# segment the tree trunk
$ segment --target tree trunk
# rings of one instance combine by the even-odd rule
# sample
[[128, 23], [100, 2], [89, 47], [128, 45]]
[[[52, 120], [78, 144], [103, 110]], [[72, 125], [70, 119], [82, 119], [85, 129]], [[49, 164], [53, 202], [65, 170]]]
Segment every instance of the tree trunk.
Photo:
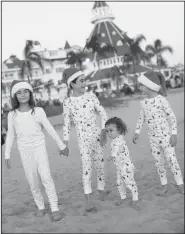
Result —
[[136, 90], [134, 91], [138, 92], [139, 91], [138, 82], [136, 74], [135, 62], [133, 58], [133, 65], [135, 77], [135, 86]]

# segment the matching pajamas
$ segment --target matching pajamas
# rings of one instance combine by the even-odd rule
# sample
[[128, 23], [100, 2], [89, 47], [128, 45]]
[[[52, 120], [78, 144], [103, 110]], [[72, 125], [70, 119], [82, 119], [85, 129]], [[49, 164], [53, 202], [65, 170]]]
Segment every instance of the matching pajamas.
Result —
[[17, 138], [17, 143], [26, 177], [29, 183], [33, 197], [37, 206], [39, 210], [44, 209], [44, 200], [39, 187], [38, 174], [39, 173], [49, 199], [49, 201], [52, 212], [58, 211], [58, 200], [54, 184], [51, 175], [48, 158], [46, 147], [45, 138], [42, 128], [46, 130], [57, 143], [59, 148], [62, 150], [66, 147], [62, 142], [47, 118], [45, 113], [43, 109], [39, 107], [34, 107], [34, 114], [31, 110], [27, 112], [19, 112], [18, 110], [9, 112], [8, 117], [8, 129], [6, 141], [5, 152], [5, 159], [9, 159], [13, 142], [15, 137]]
[[100, 136], [101, 130], [98, 125], [96, 117], [96, 111], [102, 116], [102, 129], [106, 128], [105, 127], [105, 122], [107, 121], [107, 117], [106, 113], [104, 109], [100, 104], [98, 99], [93, 92], [87, 92], [83, 95], [78, 97], [70, 97], [64, 100], [63, 106], [64, 112], [63, 111], [64, 118], [63, 135], [63, 139], [67, 142], [69, 139], [71, 121], [73, 121], [76, 129], [81, 158], [82, 160], [82, 178], [85, 195], [86, 194], [92, 193], [91, 185], [92, 169], [92, 159], [94, 162], [96, 167], [97, 175], [97, 180], [98, 190], [104, 190], [105, 183], [104, 172], [104, 167], [103, 148], [100, 144]]
[[171, 169], [175, 179], [177, 186], [183, 184], [183, 180], [180, 168], [176, 158], [175, 151], [174, 147], [171, 147], [170, 143], [170, 139], [172, 134], [177, 134], [177, 125], [176, 118], [165, 97], [159, 95], [154, 98], [147, 98], [141, 101], [140, 115], [137, 124], [135, 133], [139, 134], [145, 121], [147, 122], [149, 131], [148, 132], [151, 149], [153, 156], [154, 156], [158, 174], [162, 185], [168, 184], [167, 183], [166, 171], [164, 165], [164, 157], [166, 157], [168, 163]]
[[126, 197], [126, 187], [127, 187], [131, 190], [133, 198], [133, 202], [138, 200], [138, 191], [137, 186], [134, 179], [134, 172], [135, 168], [132, 162], [127, 145], [124, 139], [123, 135], [119, 135], [118, 137], [112, 140], [111, 145], [111, 158], [113, 162], [114, 162], [117, 168], [117, 185], [119, 193], [120, 193], [121, 199], [125, 199]]

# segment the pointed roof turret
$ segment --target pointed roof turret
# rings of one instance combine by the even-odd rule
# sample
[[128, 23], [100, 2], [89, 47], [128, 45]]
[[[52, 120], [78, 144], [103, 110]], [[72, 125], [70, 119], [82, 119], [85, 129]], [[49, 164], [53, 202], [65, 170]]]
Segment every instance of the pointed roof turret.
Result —
[[94, 4], [93, 9], [100, 7], [104, 7], [108, 6], [106, 2], [104, 1], [96, 1]]
[[71, 47], [68, 42], [67, 40], [64, 47], [64, 49], [70, 49]]

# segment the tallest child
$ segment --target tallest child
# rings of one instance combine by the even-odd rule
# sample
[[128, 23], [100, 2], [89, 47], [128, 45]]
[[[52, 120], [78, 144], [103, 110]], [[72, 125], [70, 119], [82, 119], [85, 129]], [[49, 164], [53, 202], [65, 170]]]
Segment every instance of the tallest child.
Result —
[[[86, 83], [85, 80], [85, 76], [83, 72], [75, 68], [69, 68], [64, 71], [63, 75], [72, 94], [68, 98], [64, 100], [63, 106], [64, 110], [63, 109], [64, 118], [63, 137], [65, 144], [68, 145], [69, 136], [70, 130], [70, 124], [72, 119], [74, 123], [77, 133], [78, 142], [82, 161], [82, 177], [85, 196], [85, 210], [90, 212], [93, 208], [90, 196], [92, 192], [91, 186], [92, 168], [92, 159], [95, 163], [97, 174], [97, 181], [99, 194], [102, 201], [104, 197], [104, 185], [105, 187], [104, 170], [103, 145], [106, 139], [105, 123], [107, 120], [107, 115], [104, 109], [100, 104], [99, 101], [93, 92], [85, 92]], [[97, 110], [102, 117], [102, 130], [99, 128], [96, 117], [96, 112]]]

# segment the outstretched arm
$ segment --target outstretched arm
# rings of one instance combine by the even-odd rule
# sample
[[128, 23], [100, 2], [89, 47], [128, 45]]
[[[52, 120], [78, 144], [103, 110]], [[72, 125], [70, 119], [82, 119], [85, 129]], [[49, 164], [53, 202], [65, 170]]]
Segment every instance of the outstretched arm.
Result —
[[140, 112], [136, 127], [135, 133], [139, 135], [145, 121], [144, 110], [143, 109], [143, 105], [141, 101], [140, 106]]
[[15, 130], [13, 124], [13, 114], [14, 113], [10, 112], [8, 114], [8, 128], [6, 140], [5, 147], [5, 159], [10, 159], [10, 155], [14, 139], [15, 139]]
[[92, 94], [93, 100], [95, 107], [95, 108], [101, 116], [102, 118], [102, 129], [105, 129], [105, 124], [107, 120], [107, 115], [105, 109], [101, 106], [99, 101], [95, 94], [93, 92]]
[[63, 115], [64, 119], [63, 132], [63, 137], [64, 141], [68, 141], [67, 142], [69, 141], [70, 130], [71, 124], [70, 113], [70, 109], [69, 104], [67, 99], [65, 99], [63, 103]]
[[169, 122], [171, 129], [172, 136], [173, 135], [177, 135], [177, 121], [175, 115], [170, 106], [167, 100], [165, 100], [167, 99], [163, 97], [161, 100], [162, 102], [162, 107], [167, 116], [167, 118]]
[[66, 146], [65, 145], [56, 132], [54, 128], [49, 121], [43, 109], [41, 107], [40, 111], [41, 119], [41, 123], [50, 136], [52, 137], [57, 144], [60, 150], [62, 150], [66, 148]]

